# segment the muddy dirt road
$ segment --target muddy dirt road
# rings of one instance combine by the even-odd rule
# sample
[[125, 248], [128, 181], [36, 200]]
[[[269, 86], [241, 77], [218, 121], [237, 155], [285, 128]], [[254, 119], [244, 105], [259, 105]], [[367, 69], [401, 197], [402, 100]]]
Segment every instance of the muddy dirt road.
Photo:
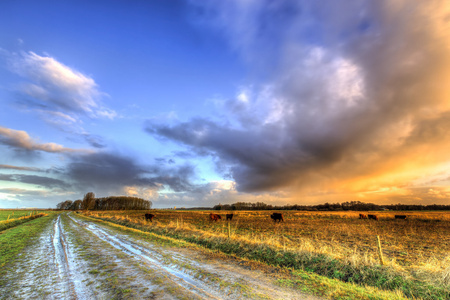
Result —
[[277, 285], [274, 278], [260, 270], [254, 270], [241, 260], [215, 256], [199, 250], [169, 247], [153, 243], [141, 238], [120, 232], [113, 228], [78, 217], [73, 214], [61, 214], [53, 219], [44, 230], [38, 241], [29, 247], [23, 252], [7, 274], [7, 284], [0, 287], [0, 299], [178, 299], [318, 299]]

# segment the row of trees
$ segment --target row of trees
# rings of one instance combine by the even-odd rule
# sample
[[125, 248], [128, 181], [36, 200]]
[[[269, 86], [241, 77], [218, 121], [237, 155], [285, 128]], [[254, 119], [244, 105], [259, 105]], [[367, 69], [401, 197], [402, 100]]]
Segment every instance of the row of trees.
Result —
[[307, 205], [296, 205], [274, 206], [260, 202], [254, 203], [239, 202], [232, 204], [218, 204], [213, 207], [214, 210], [292, 210], [315, 211], [345, 211], [349, 210], [356, 211], [395, 210], [401, 211], [408, 210], [450, 210], [450, 205], [413, 205], [403, 204], [381, 205], [370, 203], [365, 203], [358, 201], [350, 201], [352, 202], [336, 203], [327, 203], [323, 204], [306, 206]]
[[68, 200], [58, 203], [56, 207], [59, 210], [146, 210], [151, 209], [152, 205], [151, 201], [142, 199], [137, 197], [119, 196], [112, 196], [99, 198], [95, 198], [95, 194], [93, 192], [89, 192], [84, 196], [83, 200], [75, 200], [77, 201]]

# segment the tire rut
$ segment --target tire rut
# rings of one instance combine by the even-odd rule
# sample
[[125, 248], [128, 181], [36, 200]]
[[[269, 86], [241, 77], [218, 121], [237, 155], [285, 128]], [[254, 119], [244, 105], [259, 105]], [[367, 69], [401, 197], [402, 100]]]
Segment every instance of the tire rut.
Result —
[[147, 248], [138, 245], [130, 241], [112, 235], [96, 225], [87, 223], [79, 220], [76, 220], [70, 216], [71, 219], [76, 223], [84, 227], [102, 240], [119, 250], [125, 253], [133, 258], [145, 263], [150, 268], [155, 271], [156, 270], [161, 273], [166, 273], [171, 280], [182, 288], [187, 290], [201, 298], [206, 299], [224, 299], [219, 295], [206, 291], [212, 289], [201, 281], [188, 274], [170, 266], [160, 263], [165, 260], [160, 254]]
[[64, 227], [61, 223], [60, 215], [50, 220], [39, 237], [19, 255], [19, 259], [9, 268], [14, 271], [6, 273], [8, 279], [8, 283], [5, 287], [0, 287], [0, 299], [78, 299], [82, 300], [87, 299], [93, 299], [91, 290], [81, 284], [79, 270], [76, 265], [77, 258], [72, 251], [67, 240]]
[[[64, 232], [61, 227], [60, 215], [58, 215], [53, 227], [52, 241], [53, 247], [54, 259], [59, 278], [61, 281], [59, 284], [61, 290], [65, 290], [65, 294], [68, 294], [71, 299], [81, 299], [77, 294], [75, 288], [74, 282], [71, 276], [70, 268], [67, 253], [68, 252], [67, 245], [65, 238]], [[81, 295], [84, 293], [77, 293]]]

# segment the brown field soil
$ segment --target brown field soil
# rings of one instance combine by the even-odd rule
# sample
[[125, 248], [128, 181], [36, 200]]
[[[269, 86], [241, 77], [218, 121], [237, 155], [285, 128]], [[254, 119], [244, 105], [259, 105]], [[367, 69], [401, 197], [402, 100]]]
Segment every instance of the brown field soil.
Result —
[[[233, 221], [229, 222], [232, 237], [262, 242], [285, 249], [295, 249], [327, 254], [340, 259], [348, 259], [369, 265], [378, 264], [377, 235], [380, 237], [384, 258], [387, 264], [426, 277], [431, 281], [450, 281], [450, 262], [450, 212], [395, 212], [391, 211], [379, 212], [323, 212], [277, 211], [283, 214], [284, 222], [275, 223], [269, 218], [273, 211], [195, 211], [151, 210], [156, 216], [152, 224], [156, 226], [176, 226], [177, 223], [195, 230], [199, 230], [216, 234], [228, 235], [228, 223], [225, 219], [225, 214], [234, 213]], [[119, 216], [130, 219], [143, 220], [145, 211], [107, 211], [105, 212], [91, 212], [99, 216]], [[380, 220], [359, 219], [359, 213], [376, 214]], [[212, 212], [222, 215], [222, 219], [217, 222], [211, 222], [208, 215]], [[407, 216], [407, 220], [397, 220], [393, 217], [398, 214]]]

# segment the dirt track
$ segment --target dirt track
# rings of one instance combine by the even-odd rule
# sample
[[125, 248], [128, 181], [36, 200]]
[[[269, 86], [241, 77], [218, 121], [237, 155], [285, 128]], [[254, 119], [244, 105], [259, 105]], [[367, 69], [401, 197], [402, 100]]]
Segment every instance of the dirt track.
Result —
[[0, 299], [181, 299], [318, 299], [274, 284], [274, 279], [259, 270], [252, 270], [241, 260], [220, 258], [195, 250], [162, 246], [119, 232], [112, 228], [81, 219], [74, 215], [63, 214], [57, 217], [47, 227], [40, 238], [39, 242], [27, 248], [13, 266], [14, 271], [7, 274], [8, 284], [0, 288]]

